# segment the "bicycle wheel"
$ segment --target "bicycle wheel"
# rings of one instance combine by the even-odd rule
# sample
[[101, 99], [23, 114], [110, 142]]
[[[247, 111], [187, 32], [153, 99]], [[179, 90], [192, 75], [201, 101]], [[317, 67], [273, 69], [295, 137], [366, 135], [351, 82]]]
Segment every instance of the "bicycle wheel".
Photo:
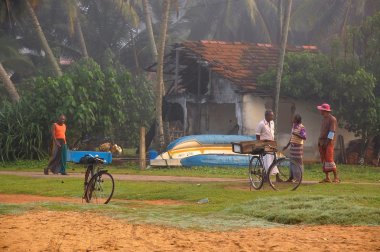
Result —
[[94, 174], [94, 166], [90, 165], [88, 165], [86, 170], [84, 182], [84, 190], [86, 193], [86, 189], [88, 184], [90, 180]]
[[92, 177], [87, 187], [86, 194], [86, 201], [89, 203], [103, 204], [107, 204], [111, 199], [113, 195], [114, 189], [114, 180], [112, 176], [112, 175], [107, 172], [99, 172]]
[[302, 182], [302, 170], [299, 164], [295, 162], [288, 158], [277, 159], [276, 163], [272, 164], [269, 170], [269, 183], [271, 187], [275, 190], [296, 190]]
[[259, 157], [255, 156], [253, 156], [250, 161], [249, 168], [249, 177], [250, 183], [253, 188], [257, 190], [261, 189], [261, 188], [263, 185], [265, 174], [265, 170]]

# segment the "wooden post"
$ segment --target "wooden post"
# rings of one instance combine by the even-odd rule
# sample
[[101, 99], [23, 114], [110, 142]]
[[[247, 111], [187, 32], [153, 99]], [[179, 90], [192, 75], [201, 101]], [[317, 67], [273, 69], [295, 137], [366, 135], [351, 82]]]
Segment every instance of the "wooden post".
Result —
[[139, 157], [139, 165], [141, 170], [145, 170], [146, 166], [146, 156], [145, 139], [145, 127], [141, 127], [140, 130], [140, 140]]
[[198, 64], [198, 69], [197, 86], [197, 98], [198, 116], [199, 120], [197, 120], [197, 125], [196, 132], [194, 133], [199, 134], [201, 133], [201, 122], [202, 118], [201, 109], [201, 63], [199, 59]]

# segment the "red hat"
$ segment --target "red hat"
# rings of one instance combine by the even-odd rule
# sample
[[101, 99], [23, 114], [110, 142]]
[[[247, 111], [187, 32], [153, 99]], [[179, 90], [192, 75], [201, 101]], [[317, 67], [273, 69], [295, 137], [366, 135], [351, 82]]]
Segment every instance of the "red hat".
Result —
[[326, 103], [321, 104], [323, 105], [317, 106], [318, 111], [319, 110], [321, 110], [330, 112], [331, 110], [330, 105]]

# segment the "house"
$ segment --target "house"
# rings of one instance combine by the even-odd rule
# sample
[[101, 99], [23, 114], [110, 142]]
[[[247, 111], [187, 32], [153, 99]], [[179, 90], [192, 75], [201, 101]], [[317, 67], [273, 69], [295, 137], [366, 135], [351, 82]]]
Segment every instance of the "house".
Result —
[[[169, 54], [164, 57], [164, 73], [166, 77], [167, 90], [165, 100], [169, 104], [165, 120], [170, 122], [172, 129], [178, 135], [205, 134], [233, 134], [254, 135], [256, 126], [264, 117], [265, 110], [273, 107], [273, 91], [257, 88], [257, 79], [259, 75], [276, 66], [278, 58], [279, 48], [270, 44], [211, 41], [201, 40], [203, 41], [187, 41], [173, 45]], [[321, 117], [315, 106], [321, 101], [308, 101], [298, 100], [281, 97], [279, 107], [279, 112], [277, 132], [279, 146], [285, 146], [290, 136], [292, 118], [295, 113], [299, 113], [303, 118], [303, 122], [307, 130], [308, 138], [305, 144], [305, 160], [317, 160], [319, 156], [317, 145], [317, 140], [319, 136]], [[319, 52], [315, 46], [288, 46], [286, 52]], [[355, 138], [353, 134], [343, 129], [339, 129], [337, 133], [343, 136], [345, 143]], [[152, 70], [154, 66], [152, 66], [147, 70]]]

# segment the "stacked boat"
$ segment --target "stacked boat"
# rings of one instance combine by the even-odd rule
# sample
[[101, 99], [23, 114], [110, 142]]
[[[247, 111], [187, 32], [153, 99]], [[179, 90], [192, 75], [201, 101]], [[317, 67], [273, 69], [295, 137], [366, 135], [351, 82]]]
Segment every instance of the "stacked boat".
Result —
[[188, 167], [197, 166], [218, 166], [241, 167], [247, 167], [249, 163], [250, 155], [234, 153], [232, 149], [232, 142], [251, 141], [256, 140], [255, 136], [235, 135], [216, 135], [209, 134], [205, 135], [192, 135], [179, 138], [169, 144], [165, 152], [150, 160], [150, 166], [184, 166]]

